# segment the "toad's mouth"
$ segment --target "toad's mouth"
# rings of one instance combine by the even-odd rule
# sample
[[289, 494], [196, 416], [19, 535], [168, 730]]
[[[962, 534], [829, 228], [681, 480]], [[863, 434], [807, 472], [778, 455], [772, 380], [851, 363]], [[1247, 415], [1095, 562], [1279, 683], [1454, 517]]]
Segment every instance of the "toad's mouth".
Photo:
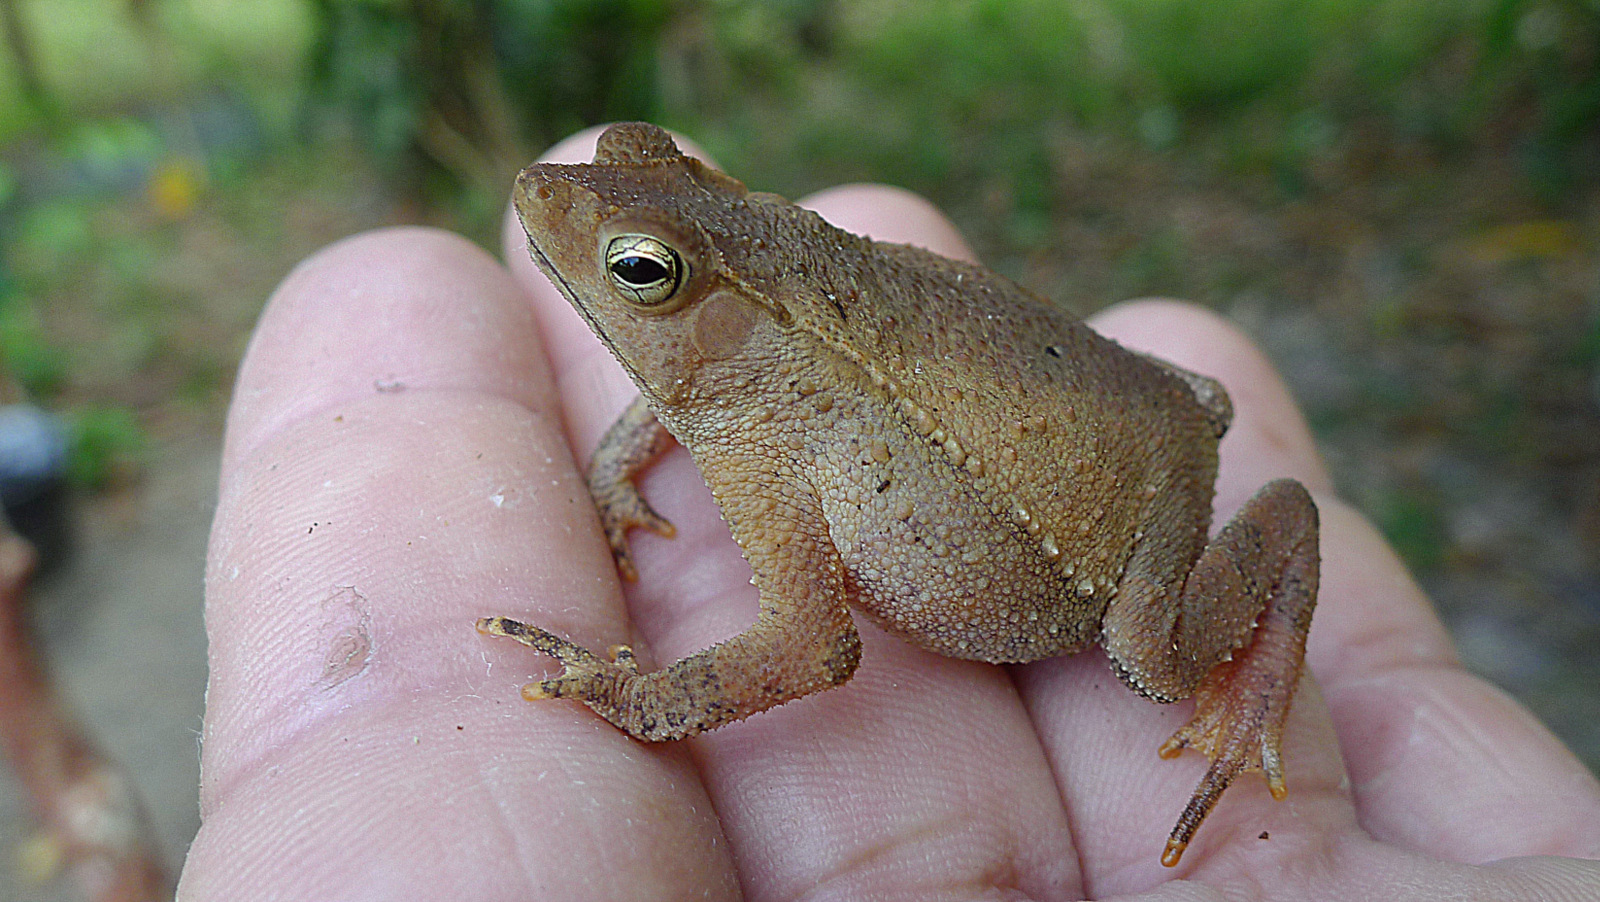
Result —
[[575, 290], [559, 271], [548, 256], [529, 235], [528, 246], [538, 267], [569, 303], [584, 319], [590, 328], [609, 348], [612, 344], [610, 338], [605, 332], [601, 324], [590, 311], [585, 303], [580, 300]]
[[558, 270], [549, 257], [529, 235], [528, 245], [535, 264], [584, 320], [590, 329], [600, 340], [604, 346], [623, 367], [637, 386], [641, 384], [640, 375], [633, 365], [616, 350], [617, 346], [600, 321], [580, 298], [577, 292]]

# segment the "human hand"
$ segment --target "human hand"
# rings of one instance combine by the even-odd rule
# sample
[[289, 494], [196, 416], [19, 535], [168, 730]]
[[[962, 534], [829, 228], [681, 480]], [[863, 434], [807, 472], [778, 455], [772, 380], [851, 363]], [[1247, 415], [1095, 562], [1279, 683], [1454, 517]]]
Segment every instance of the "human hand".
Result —
[[[421, 229], [358, 236], [315, 255], [287, 278], [262, 317], [235, 390], [206, 582], [212, 669], [203, 746], [202, 824], [179, 887], [181, 899], [795, 898], [1070, 898], [1138, 894], [1151, 898], [1600, 898], [1600, 863], [1565, 856], [1600, 857], [1600, 784], [1516, 703], [1461, 670], [1431, 608], [1371, 526], [1337, 500], [1292, 400], [1260, 354], [1217, 317], [1168, 301], [1121, 305], [1094, 320], [1108, 335], [1225, 382], [1238, 414], [1222, 449], [1218, 523], [1272, 476], [1295, 476], [1314, 491], [1322, 511], [1323, 586], [1307, 655], [1314, 678], [1301, 686], [1285, 737], [1289, 799], [1272, 802], [1261, 779], [1247, 774], [1226, 794], [1175, 871], [1157, 864], [1164, 839], [1206, 765], [1197, 754], [1161, 762], [1154, 750], [1186, 718], [1188, 705], [1155, 707], [1122, 688], [1099, 651], [1010, 669], [935, 657], [862, 623], [864, 663], [851, 683], [677, 745], [642, 746], [575, 703], [520, 701], [518, 686], [559, 668], [522, 647], [476, 634], [476, 617], [512, 613], [595, 649], [633, 640], [649, 668], [738, 632], [755, 617], [750, 575], [685, 452], [674, 449], [643, 477], [643, 494], [679, 528], [671, 541], [637, 531], [631, 537], [642, 580], [623, 593], [576, 468], [635, 391], [607, 353], [528, 261], [518, 227], [508, 224], [505, 268], [460, 239]], [[956, 232], [926, 204], [894, 189], [851, 187], [822, 193], [810, 204], [843, 227], [970, 257]], [[559, 144], [546, 159], [588, 160], [594, 131]]]

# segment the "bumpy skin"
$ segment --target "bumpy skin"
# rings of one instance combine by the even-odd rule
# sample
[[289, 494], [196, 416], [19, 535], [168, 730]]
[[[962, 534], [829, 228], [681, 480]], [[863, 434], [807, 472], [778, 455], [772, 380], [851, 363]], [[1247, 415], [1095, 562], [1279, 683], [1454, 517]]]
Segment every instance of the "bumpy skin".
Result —
[[632, 574], [625, 536], [631, 526], [671, 530], [640, 497], [630, 478], [655, 457], [669, 432], [689, 449], [753, 569], [760, 596], [759, 621], [745, 633], [653, 673], [639, 674], [626, 647], [607, 661], [540, 629], [500, 617], [479, 621], [482, 631], [516, 638], [567, 665], [559, 677], [524, 687], [527, 698], [574, 697], [641, 740], [675, 740], [847, 681], [859, 661], [860, 643], [848, 611], [858, 609], [908, 640], [947, 656], [1022, 663], [1102, 644], [1124, 683], [1157, 702], [1197, 697], [1197, 714], [1160, 751], [1200, 748], [1214, 762], [1170, 839], [1163, 861], [1172, 865], [1225, 787], [1243, 770], [1263, 770], [1275, 795], [1282, 796], [1281, 733], [1302, 665], [1318, 575], [1316, 509], [1300, 484], [1285, 479], [1265, 486], [1211, 542], [1207, 541], [1219, 441], [1232, 415], [1225, 391], [1215, 381], [1124, 349], [999, 275], [914, 248], [876, 242], [832, 228], [822, 218], [682, 156], [665, 131], [626, 123], [603, 134], [592, 165], [531, 165], [518, 179], [514, 197], [535, 261], [624, 365], [643, 394], [608, 433], [591, 466], [590, 486], [624, 575]]

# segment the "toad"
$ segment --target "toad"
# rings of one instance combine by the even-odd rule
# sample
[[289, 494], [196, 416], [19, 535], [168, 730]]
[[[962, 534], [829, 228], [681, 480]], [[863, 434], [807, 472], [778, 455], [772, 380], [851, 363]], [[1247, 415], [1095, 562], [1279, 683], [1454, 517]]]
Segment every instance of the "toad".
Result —
[[1232, 420], [1229, 397], [1217, 381], [1122, 347], [1000, 275], [910, 246], [878, 242], [834, 228], [816, 214], [743, 184], [681, 153], [665, 130], [632, 122], [605, 131], [590, 165], [534, 164], [520, 174], [513, 198], [535, 262], [618, 359], [642, 393], [602, 438], [587, 481], [622, 575], [635, 578], [626, 532], [639, 526], [670, 535], [672, 527], [645, 503], [632, 480], [675, 438], [688, 449], [752, 570], [759, 593], [758, 620], [743, 634], [645, 674], [626, 645], [601, 656], [535, 626], [496, 616], [478, 621], [479, 631], [521, 641], [565, 665], [559, 676], [524, 686], [526, 699], [575, 699], [641, 741], [673, 741], [848, 681], [860, 661], [861, 643], [850, 612], [860, 612], [903, 639], [944, 655], [996, 663], [1024, 663], [1101, 645], [1122, 683], [1155, 703], [1195, 698], [1196, 712], [1159, 750], [1164, 758], [1194, 747], [1212, 762], [1168, 840], [1162, 862], [1174, 866], [1205, 816], [1238, 774], [1261, 770], [1274, 797], [1285, 796], [1281, 736], [1301, 671], [1319, 574], [1317, 510], [1305, 489], [1292, 479], [1269, 482], [1213, 537], [1208, 537], [1220, 439]]

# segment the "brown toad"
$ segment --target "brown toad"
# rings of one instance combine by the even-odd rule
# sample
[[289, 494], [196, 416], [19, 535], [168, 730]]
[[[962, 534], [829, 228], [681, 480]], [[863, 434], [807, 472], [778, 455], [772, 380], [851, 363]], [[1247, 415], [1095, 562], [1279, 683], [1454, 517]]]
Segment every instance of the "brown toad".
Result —
[[631, 477], [655, 459], [669, 433], [689, 449], [755, 575], [761, 613], [748, 631], [653, 673], [640, 673], [626, 646], [608, 660], [535, 627], [498, 617], [480, 620], [479, 630], [517, 639], [566, 665], [561, 676], [524, 687], [526, 698], [576, 698], [636, 738], [661, 741], [689, 736], [848, 680], [861, 657], [852, 607], [911, 642], [945, 655], [991, 662], [1028, 662], [1101, 644], [1125, 684], [1158, 703], [1196, 697], [1196, 715], [1160, 748], [1163, 757], [1196, 747], [1213, 761], [1168, 841], [1163, 863], [1175, 864], [1202, 819], [1239, 772], [1262, 769], [1276, 798], [1284, 795], [1280, 737], [1301, 669], [1318, 581], [1317, 512], [1303, 486], [1289, 479], [1269, 483], [1209, 542], [1218, 442], [1232, 419], [1228, 397], [1218, 382], [1123, 348], [1001, 276], [912, 247], [876, 242], [834, 228], [813, 213], [758, 192], [680, 153], [668, 133], [647, 124], [622, 124], [604, 132], [591, 165], [533, 164], [521, 174], [513, 196], [535, 261], [621, 362], [643, 394], [608, 431], [590, 467], [589, 485], [622, 573], [633, 577], [625, 532], [636, 525], [671, 532], [640, 496]]

